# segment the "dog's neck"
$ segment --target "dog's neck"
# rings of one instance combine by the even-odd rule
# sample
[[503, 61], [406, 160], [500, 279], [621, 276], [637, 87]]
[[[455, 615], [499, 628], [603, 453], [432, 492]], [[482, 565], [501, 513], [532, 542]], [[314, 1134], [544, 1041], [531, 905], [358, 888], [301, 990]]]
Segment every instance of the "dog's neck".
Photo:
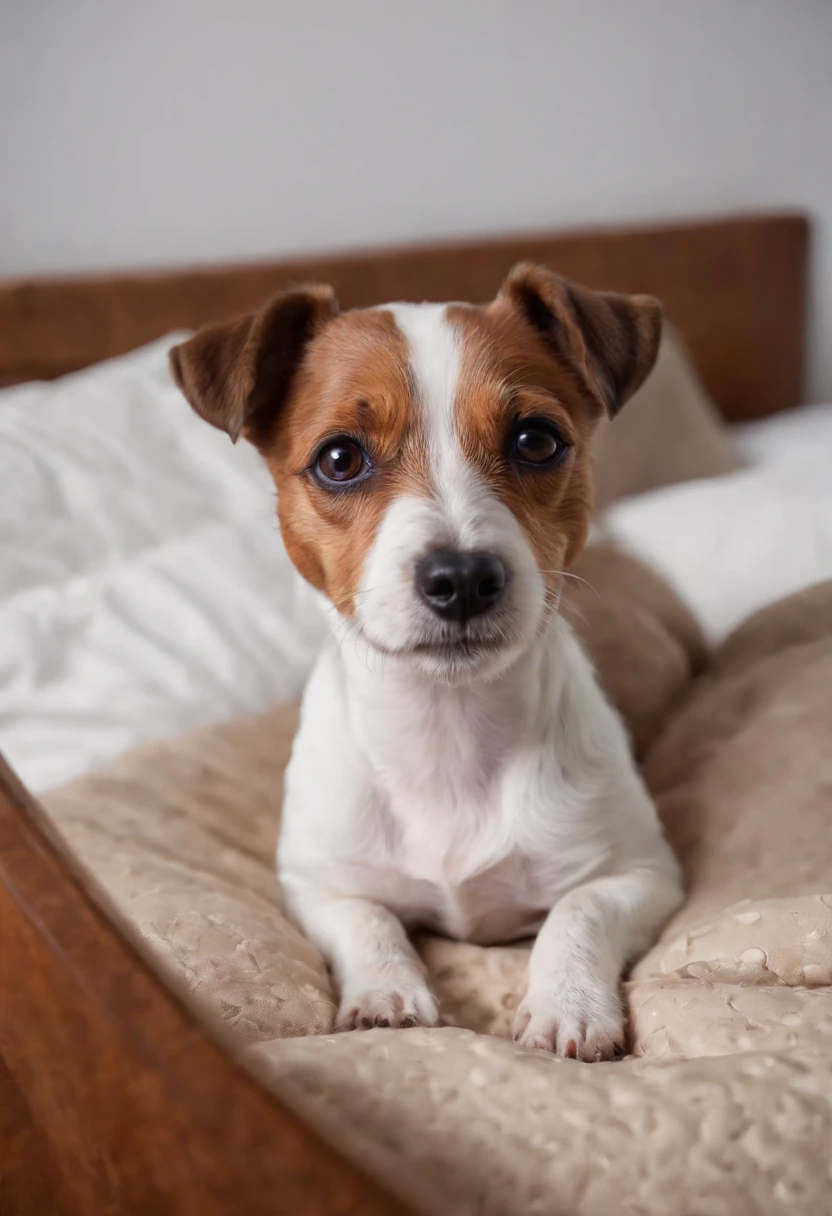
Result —
[[542, 720], [541, 705], [555, 706], [564, 672], [556, 657], [570, 646], [571, 630], [561, 618], [555, 616], [538, 640], [499, 676], [490, 679], [475, 678], [466, 683], [450, 684], [433, 680], [402, 659], [379, 653], [360, 640], [343, 633], [338, 643], [347, 686], [347, 703], [363, 748], [388, 785], [406, 792], [433, 786], [441, 787], [443, 797], [474, 793], [488, 784], [507, 756], [533, 737]]

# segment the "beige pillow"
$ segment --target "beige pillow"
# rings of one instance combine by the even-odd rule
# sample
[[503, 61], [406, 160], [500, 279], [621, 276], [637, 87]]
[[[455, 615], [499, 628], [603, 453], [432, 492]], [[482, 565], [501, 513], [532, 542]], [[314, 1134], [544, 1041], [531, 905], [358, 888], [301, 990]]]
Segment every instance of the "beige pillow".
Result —
[[597, 509], [602, 510], [616, 500], [670, 484], [731, 473], [739, 466], [730, 442], [728, 429], [697, 375], [676, 331], [669, 324], [665, 329], [656, 365], [645, 383], [614, 422], [603, 422], [595, 442], [595, 484]]
[[663, 722], [708, 660], [704, 639], [692, 614], [659, 575], [638, 560], [606, 544], [590, 545], [576, 562], [565, 587], [562, 609], [593, 659], [605, 691], [627, 725], [636, 754], [641, 757]]

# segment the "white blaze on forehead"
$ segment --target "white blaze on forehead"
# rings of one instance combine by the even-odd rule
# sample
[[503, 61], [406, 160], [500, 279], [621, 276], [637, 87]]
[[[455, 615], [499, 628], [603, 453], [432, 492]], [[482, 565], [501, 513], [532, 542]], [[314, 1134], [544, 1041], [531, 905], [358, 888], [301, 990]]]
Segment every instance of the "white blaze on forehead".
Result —
[[461, 343], [458, 331], [448, 318], [446, 305], [420, 304], [396, 304], [389, 307], [399, 329], [407, 341], [411, 373], [416, 386], [417, 403], [424, 414], [431, 446], [443, 447], [455, 439], [454, 408], [460, 378], [461, 360]]
[[435, 497], [442, 505], [446, 519], [459, 544], [464, 545], [476, 511], [476, 504], [485, 488], [461, 450], [456, 422], [456, 406], [463, 356], [461, 332], [448, 317], [447, 305], [419, 304], [397, 304], [388, 306], [408, 345], [410, 368], [416, 390], [417, 404], [423, 423], [426, 437], [428, 466]]

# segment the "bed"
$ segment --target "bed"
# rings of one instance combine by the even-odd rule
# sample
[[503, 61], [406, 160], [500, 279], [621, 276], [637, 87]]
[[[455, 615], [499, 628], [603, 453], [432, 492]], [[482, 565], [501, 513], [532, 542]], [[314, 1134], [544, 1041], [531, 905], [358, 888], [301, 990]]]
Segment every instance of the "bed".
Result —
[[[386, 1212], [407, 1211], [409, 1189], [359, 1155], [297, 1099], [297, 1085], [312, 1084], [302, 1057], [294, 1063], [295, 1093], [263, 1082], [269, 1072], [222, 1021], [211, 1017], [185, 984], [177, 984], [7, 763], [0, 769], [0, 1100], [3, 1210], [14, 1212]], [[0, 381], [9, 384], [65, 376], [106, 360], [117, 360], [145, 344], [150, 377], [158, 376], [158, 338], [244, 309], [291, 282], [316, 278], [334, 283], [345, 307], [393, 297], [488, 299], [506, 268], [522, 257], [543, 260], [588, 285], [652, 292], [662, 298], [706, 388], [726, 419], [749, 424], [742, 441], [748, 454], [763, 441], [752, 420], [786, 414], [800, 403], [809, 225], [801, 216], [779, 215], [613, 232], [522, 238], [263, 266], [226, 268], [99, 280], [37, 281], [0, 284]], [[163, 720], [154, 734], [124, 733], [101, 721], [80, 759], [53, 741], [13, 738], [10, 752], [30, 787], [42, 792], [138, 742], [163, 738], [171, 725]], [[607, 523], [616, 539], [646, 558], [662, 540], [648, 542], [633, 503], [614, 507]], [[313, 652], [316, 636], [301, 599], [290, 607], [297, 628], [286, 647], [286, 658]], [[281, 688], [255, 689], [253, 701], [229, 708], [250, 711], [296, 691], [305, 669], [303, 659]], [[734, 625], [706, 603], [701, 616], [716, 641]], [[348, 1065], [333, 1057], [333, 1071], [348, 1079]], [[209, 718], [180, 719], [179, 726], [204, 726]], [[177, 509], [204, 511], [203, 499]], [[27, 409], [27, 388], [15, 407]]]

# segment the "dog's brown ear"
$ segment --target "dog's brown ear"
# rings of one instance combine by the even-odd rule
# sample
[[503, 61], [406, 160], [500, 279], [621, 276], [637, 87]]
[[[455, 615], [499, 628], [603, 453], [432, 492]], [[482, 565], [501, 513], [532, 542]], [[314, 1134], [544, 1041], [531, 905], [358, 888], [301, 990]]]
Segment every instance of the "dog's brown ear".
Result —
[[522, 262], [510, 272], [502, 287], [502, 295], [510, 300], [559, 357], [565, 360], [579, 376], [585, 387], [611, 416], [615, 415], [643, 382], [654, 365], [661, 337], [662, 311], [660, 303], [650, 296], [598, 292], [576, 286], [541, 266]]
[[173, 378], [194, 410], [211, 424], [227, 432], [235, 443], [242, 432], [260, 450], [268, 444], [279, 409], [286, 397], [307, 343], [325, 322], [337, 313], [337, 300], [331, 287], [314, 285], [291, 290], [274, 297], [259, 310], [227, 322], [207, 327], [170, 351], [170, 366]]

